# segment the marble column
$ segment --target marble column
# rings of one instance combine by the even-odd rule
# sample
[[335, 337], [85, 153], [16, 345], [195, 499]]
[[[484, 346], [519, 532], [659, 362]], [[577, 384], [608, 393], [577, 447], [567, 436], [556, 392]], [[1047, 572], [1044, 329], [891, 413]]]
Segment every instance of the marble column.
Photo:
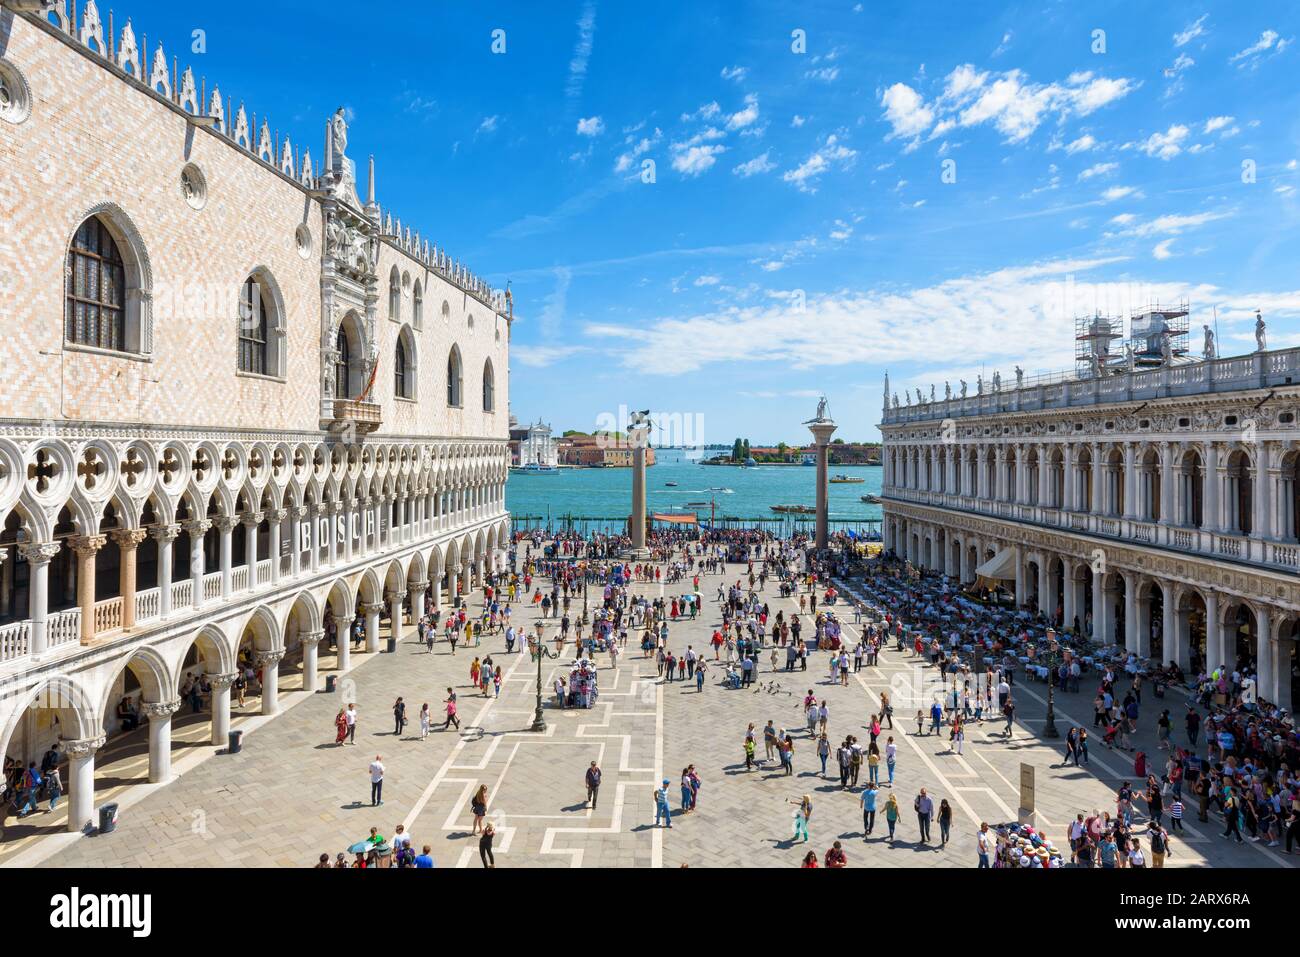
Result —
[[48, 648], [47, 624], [48, 620], [48, 579], [49, 563], [59, 552], [62, 546], [58, 542], [36, 543], [21, 543], [17, 549], [29, 565], [28, 616], [31, 622], [30, 639], [30, 652], [34, 657], [43, 654]]
[[194, 608], [200, 608], [204, 602], [203, 580], [205, 572], [204, 536], [212, 526], [212, 521], [208, 519], [187, 521], [183, 527], [189, 537], [190, 551], [190, 568], [192, 587], [191, 603]]
[[211, 743], [215, 746], [225, 746], [228, 742], [231, 718], [231, 687], [237, 675], [233, 673], [226, 674], [218, 673], [205, 676], [211, 687]]
[[829, 537], [828, 524], [828, 479], [829, 443], [836, 426], [833, 421], [821, 416], [806, 423], [813, 434], [816, 446], [816, 535], [815, 542], [818, 552], [828, 548]]
[[258, 577], [258, 552], [257, 548], [259, 527], [266, 515], [262, 512], [252, 512], [242, 516], [242, 521], [245, 531], [245, 563], [247, 567], [247, 589], [254, 592], [259, 584]]
[[1276, 702], [1276, 688], [1275, 683], [1277, 676], [1272, 629], [1271, 610], [1266, 606], [1260, 606], [1256, 616], [1256, 648], [1257, 696], [1269, 702]]
[[390, 634], [399, 644], [403, 637], [403, 604], [406, 597], [406, 591], [394, 591], [389, 594]]
[[295, 577], [300, 573], [301, 563], [301, 523], [307, 512], [306, 506], [294, 506], [287, 509], [290, 520], [290, 535], [291, 541], [290, 554], [291, 558], [290, 565], [290, 574]]
[[162, 702], [143, 702], [141, 710], [148, 719], [149, 759], [149, 783], [165, 783], [171, 780], [171, 733], [173, 716], [181, 708], [182, 702], [178, 699]]
[[1203, 594], [1205, 605], [1206, 639], [1206, 673], [1210, 674], [1224, 666], [1226, 658], [1223, 645], [1223, 631], [1221, 623], [1216, 591], [1208, 589]]
[[111, 532], [114, 542], [118, 545], [120, 554], [119, 573], [119, 590], [123, 601], [122, 620], [122, 627], [127, 630], [135, 627], [135, 615], [137, 571], [137, 548], [147, 535], [145, 529], [116, 529]]
[[105, 742], [106, 736], [101, 734], [90, 738], [61, 742], [61, 748], [69, 763], [66, 785], [68, 793], [68, 816], [66, 828], [69, 832], [80, 833], [94, 822], [94, 782], [95, 754]]
[[279, 713], [278, 696], [279, 663], [284, 657], [286, 651], [279, 649], [264, 651], [258, 651], [255, 655], [255, 661], [261, 669], [262, 679], [261, 714], [266, 715], [273, 715]]
[[172, 586], [173, 544], [180, 532], [180, 525], [164, 524], [151, 527], [148, 534], [155, 539], [157, 550], [157, 558], [160, 618], [168, 617], [172, 611]]
[[1106, 607], [1104, 583], [1104, 573], [1098, 568], [1093, 568], [1091, 578], [1092, 618], [1092, 638], [1094, 642], [1105, 645], [1110, 643], [1112, 639]]
[[1139, 632], [1140, 628], [1138, 612], [1139, 601], [1137, 593], [1140, 583], [1138, 574], [1123, 571], [1122, 576], [1125, 587], [1125, 647], [1128, 652], [1137, 652], [1139, 645]]
[[283, 508], [275, 508], [267, 511], [266, 516], [269, 522], [270, 582], [273, 584], [278, 583], [281, 573], [281, 541], [282, 523], [288, 514], [288, 510]]
[[319, 670], [318, 661], [318, 644], [324, 637], [325, 633], [322, 629], [311, 632], [302, 632], [299, 636], [302, 645], [303, 673], [303, 691], [314, 694], [318, 687]]
[[77, 555], [77, 599], [81, 614], [80, 627], [81, 644], [87, 644], [94, 640], [95, 632], [95, 597], [96, 555], [107, 541], [107, 536], [102, 534], [72, 536], [68, 540], [69, 545]]
[[1069, 557], [1063, 557], [1064, 585], [1063, 606], [1063, 629], [1068, 630], [1073, 628], [1074, 620], [1076, 616], [1080, 617], [1080, 625], [1082, 625], [1082, 616], [1077, 613], [1076, 604], [1078, 589], [1077, 583], [1074, 579], [1076, 560]]
[[224, 601], [230, 598], [232, 591], [232, 552], [233, 530], [238, 521], [235, 517], [222, 515], [214, 520], [220, 534], [220, 578], [221, 596]]
[[349, 618], [345, 626], [338, 629], [336, 636], [336, 672], [343, 673], [350, 669], [351, 635], [351, 618]]
[[414, 581], [408, 583], [412, 619], [417, 622], [423, 616], [426, 596], [429, 585], [429, 581]]
[[361, 609], [365, 616], [365, 649], [367, 653], [377, 653], [380, 647], [379, 638], [379, 629], [380, 617], [385, 605], [381, 602], [370, 602], [361, 604]]
[[432, 603], [434, 611], [440, 611], [442, 607], [442, 599], [441, 574], [432, 576], [431, 575], [432, 598]]

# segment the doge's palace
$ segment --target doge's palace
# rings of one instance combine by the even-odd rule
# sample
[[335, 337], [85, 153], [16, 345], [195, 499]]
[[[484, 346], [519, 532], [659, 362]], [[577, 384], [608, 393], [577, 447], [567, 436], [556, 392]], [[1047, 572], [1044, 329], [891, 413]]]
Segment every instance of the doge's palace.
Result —
[[68, 758], [69, 830], [81, 830], [93, 816], [96, 752], [126, 724], [148, 722], [149, 780], [170, 778], [173, 716], [192, 701], [211, 717], [203, 738], [225, 745], [237, 675], [257, 673], [261, 714], [272, 715], [290, 690], [312, 691], [358, 664], [347, 637], [364, 621], [366, 654], [379, 652], [381, 627], [398, 638], [429, 601], [442, 608], [503, 563], [509, 532], [503, 492], [508, 470], [507, 367], [512, 311], [510, 299], [377, 203], [374, 158], [360, 172], [342, 110], [328, 118], [320, 141], [297, 143], [172, 56], [159, 39], [89, 0], [4, 0], [0, 13], [0, 355], [4, 371], [0, 431], [0, 745], [8, 771], [36, 759], [55, 741]]

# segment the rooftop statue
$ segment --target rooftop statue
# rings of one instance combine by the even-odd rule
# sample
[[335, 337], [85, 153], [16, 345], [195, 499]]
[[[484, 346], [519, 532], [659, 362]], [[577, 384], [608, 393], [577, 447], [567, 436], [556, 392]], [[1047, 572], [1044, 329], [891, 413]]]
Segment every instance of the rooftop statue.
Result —
[[1257, 351], [1262, 352], [1266, 350], [1266, 326], [1261, 313], [1258, 309], [1256, 315], [1255, 334], [1257, 346]]
[[1204, 336], [1203, 353], [1203, 357], [1208, 360], [1217, 358], [1214, 332], [1208, 324], [1203, 326]]

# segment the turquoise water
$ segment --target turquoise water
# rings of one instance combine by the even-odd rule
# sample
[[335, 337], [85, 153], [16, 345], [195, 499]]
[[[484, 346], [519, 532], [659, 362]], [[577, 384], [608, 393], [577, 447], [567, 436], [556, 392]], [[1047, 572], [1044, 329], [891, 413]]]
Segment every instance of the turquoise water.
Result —
[[[709, 516], [709, 500], [716, 502], [716, 517], [782, 519], [769, 508], [775, 504], [816, 505], [815, 468], [808, 466], [758, 466], [746, 468], [700, 465], [677, 450], [656, 450], [656, 465], [647, 469], [647, 492], [649, 509], [656, 512], [694, 511], [706, 522]], [[597, 468], [589, 469], [564, 469], [549, 475], [510, 473], [506, 488], [507, 507], [518, 522], [523, 516], [548, 517], [558, 526], [564, 516], [601, 517], [626, 516], [630, 509], [632, 470], [625, 468]], [[832, 521], [863, 522], [881, 519], [880, 507], [860, 501], [863, 494], [880, 493], [882, 470], [879, 466], [832, 466], [830, 475], [843, 474], [866, 478], [863, 483], [829, 485], [829, 514]], [[812, 516], [792, 516], [787, 521], [811, 522]], [[702, 507], [686, 508], [687, 503], [706, 502]], [[675, 488], [666, 487], [667, 482], [679, 483]]]

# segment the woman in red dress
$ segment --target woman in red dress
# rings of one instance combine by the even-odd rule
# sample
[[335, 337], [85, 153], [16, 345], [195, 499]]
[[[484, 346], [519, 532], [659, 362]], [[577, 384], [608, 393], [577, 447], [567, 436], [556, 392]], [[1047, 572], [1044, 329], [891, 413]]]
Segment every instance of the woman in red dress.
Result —
[[336, 728], [336, 744], [342, 744], [347, 734], [347, 723], [344, 711], [340, 710], [337, 715], [334, 723]]

